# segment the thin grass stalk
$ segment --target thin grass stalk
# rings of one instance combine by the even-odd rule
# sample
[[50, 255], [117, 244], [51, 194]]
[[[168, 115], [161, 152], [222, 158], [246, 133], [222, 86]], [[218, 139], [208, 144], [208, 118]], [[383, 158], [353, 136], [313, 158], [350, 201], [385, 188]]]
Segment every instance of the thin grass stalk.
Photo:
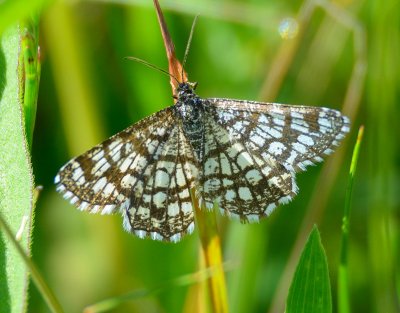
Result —
[[38, 43], [38, 18], [36, 17], [26, 21], [25, 21], [20, 24], [20, 28], [22, 28], [22, 32], [20, 42], [22, 52], [20, 55], [19, 67], [20, 85], [21, 85], [20, 92], [21, 103], [23, 104], [25, 124], [26, 139], [30, 150], [32, 150], [33, 131], [34, 129], [37, 106], [37, 102], [41, 69], [39, 48]]
[[114, 297], [106, 299], [86, 307], [83, 312], [86, 313], [97, 313], [109, 311], [124, 303], [128, 301], [132, 301], [155, 295], [160, 293], [173, 287], [186, 286], [197, 284], [202, 282], [210, 277], [214, 275], [215, 269], [209, 267], [193, 273], [186, 274], [149, 288], [141, 289], [137, 289], [121, 295]]
[[169, 70], [170, 75], [171, 75], [170, 79], [170, 83], [172, 88], [173, 95], [175, 95], [176, 89], [178, 86], [178, 82], [182, 82], [187, 81], [187, 75], [178, 59], [176, 58], [175, 49], [173, 42], [170, 35], [162, 12], [159, 4], [157, 0], [153, 0], [154, 5], [156, 10], [157, 16], [161, 31], [168, 60]]
[[27, 255], [19, 243], [15, 238], [10, 228], [1, 214], [0, 215], [0, 228], [2, 228], [19, 253], [23, 259], [28, 268], [29, 268], [32, 279], [48, 306], [51, 311], [55, 313], [62, 313], [64, 312], [59, 302], [52, 291], [47, 284], [39, 271], [34, 263]]
[[340, 260], [338, 282], [338, 309], [339, 313], [351, 313], [350, 307], [348, 277], [348, 244], [350, 221], [351, 200], [352, 198], [353, 186], [354, 178], [358, 160], [359, 152], [363, 136], [364, 131], [364, 127], [362, 125], [359, 129], [357, 140], [354, 148], [352, 158], [349, 175], [348, 185], [346, 193], [344, 212], [342, 223], [342, 234], [341, 245]]
[[208, 210], [203, 202], [199, 205], [198, 199], [194, 196], [195, 192], [192, 189], [192, 200], [195, 213], [198, 230], [205, 262], [206, 268], [214, 268], [214, 274], [208, 278], [209, 292], [212, 305], [212, 313], [228, 313], [228, 306], [226, 284], [222, 259], [221, 246], [220, 238], [218, 233], [215, 210]]

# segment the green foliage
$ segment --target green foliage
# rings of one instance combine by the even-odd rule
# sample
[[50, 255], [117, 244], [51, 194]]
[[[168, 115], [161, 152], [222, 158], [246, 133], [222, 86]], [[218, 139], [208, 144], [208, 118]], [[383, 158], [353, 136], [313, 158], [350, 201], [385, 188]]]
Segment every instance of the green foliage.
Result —
[[315, 226], [311, 232], [300, 258], [289, 292], [287, 300], [286, 313], [332, 313], [332, 308], [331, 292], [328, 267], [326, 256], [317, 227]]
[[[19, 96], [20, 80], [18, 76], [18, 66], [20, 46], [20, 33], [17, 27], [13, 27], [5, 32], [1, 38], [0, 61], [0, 148], [0, 211], [2, 218], [11, 228], [13, 234], [28, 254], [30, 250], [30, 236], [33, 205], [33, 178], [29, 151], [23, 127], [24, 120]], [[0, 236], [0, 312], [24, 312], [26, 304], [28, 283], [28, 272], [23, 260], [9, 238], [2, 232]]]

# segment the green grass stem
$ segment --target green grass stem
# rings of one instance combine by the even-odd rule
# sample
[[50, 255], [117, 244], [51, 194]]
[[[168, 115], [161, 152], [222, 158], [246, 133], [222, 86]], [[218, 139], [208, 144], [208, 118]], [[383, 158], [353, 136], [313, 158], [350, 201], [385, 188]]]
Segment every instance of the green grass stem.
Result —
[[[96, 313], [105, 312], [113, 309], [125, 302], [130, 301], [137, 300], [141, 298], [154, 295], [167, 290], [174, 287], [181, 287], [196, 284], [201, 282], [212, 277], [217, 269], [216, 267], [210, 267], [198, 271], [194, 273], [187, 274], [167, 281], [163, 283], [157, 285], [151, 288], [141, 289], [135, 290], [119, 296], [106, 299], [95, 304], [88, 306], [84, 309], [84, 313]], [[224, 269], [227, 269], [226, 265]]]
[[39, 46], [38, 18], [31, 18], [20, 24], [21, 31], [20, 40], [21, 51], [19, 64], [20, 92], [20, 100], [23, 107], [25, 123], [25, 133], [29, 148], [32, 150], [32, 141], [36, 115], [40, 76], [41, 67], [40, 63]]
[[9, 239], [17, 250], [20, 255], [29, 269], [32, 279], [45, 301], [48, 305], [51, 311], [55, 313], [62, 313], [64, 312], [60, 304], [52, 291], [49, 287], [41, 274], [32, 260], [30, 259], [16, 239], [10, 228], [5, 221], [1, 213], [0, 215], [0, 226], [3, 230]]
[[214, 275], [210, 276], [208, 281], [210, 298], [211, 298], [212, 308], [212, 313], [227, 313], [228, 311], [227, 291], [223, 265], [222, 261], [221, 244], [217, 227], [215, 210], [208, 210], [203, 203], [199, 206], [198, 200], [194, 197], [194, 191], [192, 191], [192, 196], [196, 220], [197, 226], [198, 227], [202, 250], [204, 256], [206, 268], [215, 268]]
[[350, 169], [349, 176], [348, 185], [346, 193], [344, 212], [342, 223], [342, 234], [341, 245], [340, 260], [338, 282], [338, 309], [339, 313], [350, 313], [349, 285], [348, 268], [348, 243], [349, 237], [350, 217], [351, 203], [353, 188], [354, 178], [358, 160], [361, 143], [363, 138], [364, 128], [362, 125], [359, 129], [358, 135], [356, 143], [354, 147]]

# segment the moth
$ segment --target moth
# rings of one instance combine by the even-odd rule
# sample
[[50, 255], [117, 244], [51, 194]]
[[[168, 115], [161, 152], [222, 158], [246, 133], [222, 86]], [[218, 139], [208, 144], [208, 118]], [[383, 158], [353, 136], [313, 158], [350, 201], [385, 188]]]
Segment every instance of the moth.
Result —
[[142, 238], [149, 237], [153, 239], [176, 242], [194, 229], [194, 216], [191, 190], [195, 190], [195, 196], [209, 210], [217, 206], [223, 214], [243, 222], [257, 222], [261, 217], [268, 216], [278, 205], [288, 203], [298, 191], [295, 179], [296, 172], [304, 171], [308, 166], [321, 161], [324, 156], [332, 153], [349, 130], [349, 119], [338, 111], [328, 108], [290, 105], [218, 98], [203, 99], [195, 93], [197, 83], [182, 81], [176, 87], [176, 103], [138, 122], [70, 161], [61, 168], [55, 179], [58, 191], [80, 210], [103, 214], [122, 213], [124, 229]]

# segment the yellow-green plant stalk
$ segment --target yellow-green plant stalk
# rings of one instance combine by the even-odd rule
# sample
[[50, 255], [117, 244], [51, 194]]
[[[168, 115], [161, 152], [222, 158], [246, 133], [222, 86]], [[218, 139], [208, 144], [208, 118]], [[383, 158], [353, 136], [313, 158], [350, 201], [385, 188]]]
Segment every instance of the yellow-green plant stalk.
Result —
[[348, 282], [348, 243], [349, 233], [350, 219], [351, 201], [353, 189], [353, 185], [355, 173], [357, 165], [359, 153], [364, 131], [364, 127], [362, 125], [359, 129], [357, 140], [354, 148], [352, 158], [349, 175], [348, 185], [346, 193], [344, 212], [342, 223], [342, 232], [341, 247], [340, 260], [338, 282], [338, 309], [339, 313], [350, 313], [349, 287]]
[[217, 228], [215, 210], [208, 210], [203, 203], [199, 207], [199, 201], [194, 195], [194, 190], [192, 190], [192, 200], [200, 239], [206, 268], [214, 268], [213, 275], [208, 280], [209, 290], [213, 311], [215, 313], [228, 313], [228, 307], [226, 286], [222, 256], [220, 239]]

